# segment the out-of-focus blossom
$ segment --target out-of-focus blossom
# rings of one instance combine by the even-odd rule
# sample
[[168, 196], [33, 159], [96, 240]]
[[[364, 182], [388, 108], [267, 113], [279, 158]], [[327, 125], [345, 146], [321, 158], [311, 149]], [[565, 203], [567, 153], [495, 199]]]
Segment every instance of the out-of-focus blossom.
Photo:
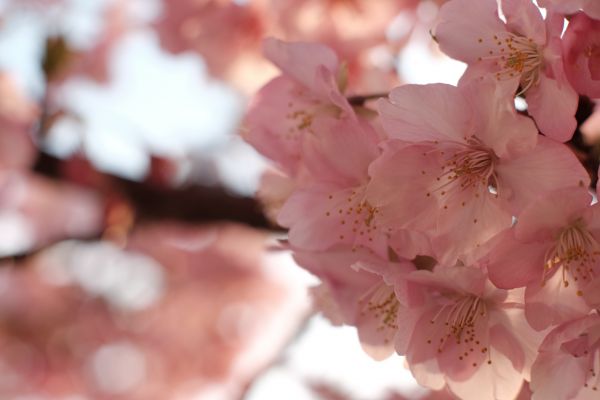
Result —
[[36, 151], [32, 137], [32, 131], [40, 114], [38, 107], [24, 95], [11, 76], [0, 71], [0, 168], [22, 168], [30, 166], [35, 159]]
[[[200, 384], [205, 387], [207, 382], [224, 386], [232, 396], [243, 389], [257, 373], [276, 357], [284, 344], [294, 334], [304, 313], [304, 290], [275, 271], [283, 265], [267, 253], [267, 235], [252, 229], [230, 224], [210, 226], [203, 228], [188, 227], [175, 224], [156, 224], [141, 229], [132, 236], [129, 247], [147, 254], [163, 265], [167, 276], [165, 284], [171, 291], [157, 307], [146, 314], [139, 323], [148, 329], [150, 340], [161, 342], [164, 349], [174, 355], [165, 368], [176, 371], [178, 365], [187, 365], [188, 380], [202, 378]], [[202, 356], [190, 359], [190, 354], [198, 354]], [[162, 338], [174, 338], [167, 342]]]
[[260, 185], [256, 194], [257, 199], [260, 201], [264, 211], [268, 218], [273, 222], [277, 222], [277, 217], [282, 207], [292, 193], [296, 186], [295, 181], [289, 177], [275, 170], [268, 170], [262, 175]]
[[[268, 0], [266, 13], [270, 16], [269, 20], [278, 22], [273, 34], [280, 35], [288, 40], [307, 40], [326, 44], [334, 50], [347, 65], [350, 91], [362, 90], [369, 92], [383, 91], [395, 83], [394, 60], [397, 52], [407, 41], [418, 20], [412, 13], [420, 2], [416, 0], [383, 0], [375, 2], [367, 0], [340, 1], [334, 0]], [[394, 18], [403, 13], [412, 16], [404, 19], [401, 35], [385, 36]]]
[[477, 2], [469, 0], [452, 0], [442, 6], [435, 35], [442, 51], [456, 59], [466, 62], [469, 66], [462, 80], [478, 79], [483, 76], [492, 76], [506, 87], [507, 93], [514, 94], [517, 90], [526, 97], [529, 113], [535, 120], [542, 133], [556, 140], [564, 142], [571, 138], [576, 127], [575, 113], [577, 109], [578, 97], [566, 78], [562, 60], [561, 35], [563, 27], [563, 18], [550, 13], [544, 21], [538, 8], [529, 0], [505, 0], [501, 2], [502, 10], [507, 22], [503, 22], [498, 15], [498, 4], [496, 0], [484, 0]]
[[156, 27], [163, 45], [169, 52], [180, 53], [190, 50], [195, 51], [202, 55], [212, 75], [222, 77], [226, 75], [234, 60], [249, 49], [256, 52], [260, 40], [263, 34], [262, 22], [259, 16], [259, 12], [252, 2], [245, 4], [229, 0], [164, 0], [163, 5], [163, 12], [156, 23]]
[[0, 228], [9, 239], [3, 242], [0, 253], [7, 255], [27, 251], [63, 238], [96, 236], [103, 227], [104, 206], [100, 197], [88, 190], [64, 183], [58, 183], [46, 178], [23, 172], [3, 172], [0, 176]]
[[130, 0], [108, 0], [107, 4], [104, 9], [100, 34], [89, 47], [83, 50], [69, 48], [69, 43], [63, 37], [53, 38], [47, 45], [47, 56], [46, 74], [54, 90], [67, 80], [75, 77], [85, 77], [100, 83], [107, 83], [110, 79], [110, 66], [112, 54], [116, 45], [135, 24], [130, 14], [132, 5]]
[[83, 396], [96, 399], [149, 399], [154, 400], [203, 398], [228, 399], [240, 397], [251, 379], [274, 359], [281, 347], [294, 333], [306, 310], [301, 287], [275, 271], [275, 260], [265, 253], [265, 234], [235, 225], [218, 225], [201, 228], [171, 224], [158, 224], [140, 228], [133, 236], [128, 251], [106, 243], [64, 243], [39, 254], [26, 269], [18, 270], [5, 266], [0, 275], [0, 368], [3, 372], [0, 382], [0, 392], [3, 396], [36, 395], [53, 399], [68, 396]]
[[564, 35], [563, 43], [564, 47], [564, 64], [568, 79], [578, 93], [594, 98], [600, 97], [600, 20], [596, 20], [589, 18], [585, 13], [579, 13], [570, 19], [568, 27]]

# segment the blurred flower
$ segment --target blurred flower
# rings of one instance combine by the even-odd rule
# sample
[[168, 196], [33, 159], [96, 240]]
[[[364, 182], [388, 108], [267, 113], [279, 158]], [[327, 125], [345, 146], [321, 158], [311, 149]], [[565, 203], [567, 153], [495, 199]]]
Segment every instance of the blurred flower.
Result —
[[0, 274], [0, 396], [34, 395], [49, 399], [63, 399], [66, 395], [103, 400], [231, 399], [240, 397], [250, 380], [273, 360], [298, 327], [307, 307], [302, 288], [295, 282], [271, 275], [269, 264], [273, 262], [265, 252], [266, 235], [248, 228], [232, 225], [218, 225], [201, 228], [165, 223], [142, 227], [135, 232], [128, 251], [107, 243], [64, 242], [41, 253], [20, 270], [3, 264]]
[[0, 131], [0, 169], [5, 168], [20, 168], [29, 167], [33, 162], [35, 158], [36, 152], [32, 137], [32, 130], [40, 113], [38, 108], [35, 103], [26, 97], [11, 76], [4, 72], [0, 72], [0, 125], [2, 128]]

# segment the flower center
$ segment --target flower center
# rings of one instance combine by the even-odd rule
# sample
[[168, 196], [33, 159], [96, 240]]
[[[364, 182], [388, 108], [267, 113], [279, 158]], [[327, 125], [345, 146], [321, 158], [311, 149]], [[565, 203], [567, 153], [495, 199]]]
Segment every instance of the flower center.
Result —
[[[328, 207], [325, 213], [325, 218], [332, 219], [339, 225], [337, 231], [339, 241], [349, 242], [353, 243], [355, 249], [359, 244], [372, 244], [376, 241], [379, 228], [376, 222], [376, 217], [379, 212], [379, 209], [371, 205], [364, 199], [366, 186], [362, 186], [348, 192], [340, 193], [333, 193], [328, 195], [328, 199], [331, 203], [331, 207]], [[345, 194], [347, 197], [340, 197]]]
[[397, 321], [397, 316], [399, 308], [399, 303], [396, 297], [393, 287], [389, 286], [385, 284], [381, 284], [365, 296], [361, 301], [368, 299], [366, 303], [363, 303], [362, 311], [363, 315], [367, 313], [380, 323], [377, 325], [377, 331], [382, 333], [385, 337], [384, 342], [388, 343], [392, 340], [394, 335], [398, 328]]
[[[509, 32], [495, 34], [491, 39], [496, 44], [497, 50], [489, 50], [487, 56], [479, 57], [479, 61], [486, 60], [493, 61], [497, 69], [495, 75], [497, 80], [511, 79], [520, 75], [520, 83], [521, 89], [518, 94], [523, 94], [530, 88], [538, 83], [540, 78], [540, 73], [543, 66], [543, 48], [535, 43], [533, 39], [513, 34]], [[478, 38], [479, 43], [483, 43], [484, 39]]]
[[[474, 196], [478, 197], [488, 192], [490, 187], [494, 189], [497, 196], [498, 191], [497, 182], [494, 170], [494, 166], [496, 157], [491, 150], [482, 146], [476, 138], [471, 138], [466, 146], [458, 148], [442, 165], [442, 173], [435, 179], [441, 184], [433, 190], [444, 196], [448, 193], [454, 191], [475, 191]], [[440, 151], [441, 155], [445, 157], [445, 151]]]
[[[595, 265], [600, 254], [600, 247], [594, 237], [586, 228], [580, 220], [562, 230], [558, 236], [555, 245], [546, 253], [545, 260], [545, 265], [543, 277], [544, 284], [554, 267], [562, 266], [562, 279], [564, 287], [569, 287], [569, 276], [577, 283], [587, 283], [593, 278]], [[576, 294], [582, 295], [581, 289]]]
[[[469, 357], [475, 352], [487, 353], [488, 349], [484, 344], [483, 338], [479, 336], [482, 326], [480, 325], [486, 323], [487, 308], [485, 302], [479, 297], [471, 295], [465, 295], [447, 304], [443, 304], [434, 316], [429, 322], [433, 325], [437, 325], [437, 329], [433, 329], [437, 334], [437, 340], [427, 339], [427, 343], [437, 346], [437, 352], [442, 353], [449, 339], [454, 339], [457, 349], [457, 353], [459, 361], [469, 361]], [[489, 359], [487, 363], [492, 363]], [[477, 366], [475, 362], [473, 366]]]
[[448, 180], [455, 181], [459, 180], [461, 189], [471, 188], [475, 188], [481, 185], [488, 187], [490, 177], [493, 175], [494, 169], [492, 154], [487, 149], [479, 148], [472, 148], [457, 152], [454, 156], [449, 159], [443, 168], [448, 174]]

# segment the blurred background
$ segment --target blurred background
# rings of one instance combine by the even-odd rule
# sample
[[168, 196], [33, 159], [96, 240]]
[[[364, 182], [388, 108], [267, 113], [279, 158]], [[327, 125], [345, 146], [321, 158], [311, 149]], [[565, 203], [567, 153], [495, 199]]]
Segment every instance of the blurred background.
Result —
[[162, 400], [297, 399], [356, 400], [446, 399], [445, 393], [428, 393], [417, 386], [399, 355], [377, 363], [363, 353], [353, 328], [333, 325], [315, 312], [308, 293], [318, 280], [299, 268], [277, 244], [286, 233], [269, 221], [253, 197], [268, 163], [240, 138], [245, 108], [253, 93], [279, 72], [261, 56], [261, 39], [271, 36], [290, 41], [317, 41], [331, 46], [350, 68], [350, 95], [384, 93], [400, 83], [456, 82], [465, 67], [440, 55], [429, 33], [442, 0], [0, 0], [0, 400], [62, 400], [127, 399]]

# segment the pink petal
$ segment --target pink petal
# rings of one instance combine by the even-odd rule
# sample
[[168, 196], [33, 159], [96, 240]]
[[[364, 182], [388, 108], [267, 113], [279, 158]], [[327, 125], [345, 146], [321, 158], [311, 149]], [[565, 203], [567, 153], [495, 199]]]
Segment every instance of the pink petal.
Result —
[[389, 96], [389, 100], [382, 99], [377, 102], [383, 126], [390, 137], [410, 142], [439, 141], [452, 140], [462, 142], [473, 130], [471, 123], [471, 113], [467, 104], [460, 91], [454, 86], [443, 84], [432, 84], [428, 85], [404, 85], [393, 90]]
[[[583, 338], [582, 334], [590, 333], [590, 329], [599, 324], [599, 316], [594, 314], [588, 316], [570, 321], [557, 327], [548, 334], [539, 349], [539, 355], [532, 367], [531, 379], [532, 399], [539, 400], [550, 398], [562, 399], [587, 398], [577, 394], [587, 391], [593, 392], [583, 386], [589, 376], [589, 358], [584, 356], [575, 357], [566, 345], [574, 340]], [[589, 340], [593, 342], [595, 338], [588, 336]]]
[[497, 324], [490, 328], [490, 343], [493, 348], [508, 358], [511, 362], [514, 369], [519, 372], [523, 371], [525, 364], [525, 353], [520, 342], [515, 337], [512, 329], [501, 324]]
[[301, 266], [317, 276], [326, 283], [329, 291], [347, 324], [356, 324], [356, 317], [361, 311], [357, 300], [376, 284], [381, 283], [381, 278], [375, 274], [362, 270], [356, 270], [350, 267], [361, 259], [370, 259], [375, 256], [364, 250], [353, 251], [347, 247], [340, 247], [324, 252], [311, 252], [294, 249], [294, 260]]
[[[503, 325], [505, 329], [511, 333], [512, 337], [518, 341], [519, 345], [523, 352], [523, 362], [522, 373], [525, 380], [530, 380], [531, 367], [538, 355], [539, 348], [546, 335], [546, 331], [540, 332], [535, 331], [529, 324], [526, 319], [523, 307], [523, 300], [524, 290], [514, 290], [509, 292], [509, 298], [505, 301], [510, 304], [510, 300], [516, 300], [513, 307], [502, 307], [499, 311], [491, 314], [491, 320]], [[519, 296], [514, 296], [514, 292], [519, 292]], [[513, 299], [510, 297], [518, 297], [518, 299]]]
[[500, 352], [492, 348], [490, 355], [492, 362], [491, 364], [484, 363], [470, 379], [462, 381], [457, 381], [449, 380], [448, 385], [452, 392], [461, 399], [466, 400], [514, 400], [520, 391], [523, 383], [523, 377], [521, 373], [515, 370], [512, 366], [511, 360]]
[[600, 277], [597, 277], [591, 281], [589, 285], [587, 285], [583, 291], [583, 296], [587, 304], [591, 307], [597, 308], [600, 307]]
[[582, 297], [577, 295], [577, 289], [576, 285], [570, 285], [566, 288], [563, 283], [560, 270], [558, 270], [548, 279], [543, 283], [533, 283], [527, 287], [525, 297], [525, 312], [527, 320], [532, 327], [537, 330], [542, 330], [554, 325], [588, 314], [590, 310]]
[[568, 82], [562, 79], [554, 79], [542, 74], [538, 84], [530, 88], [526, 94], [526, 98], [528, 105], [528, 112], [534, 119], [540, 131], [550, 138], [562, 142], [566, 142], [572, 137], [577, 125], [575, 114], [578, 104], [578, 95]]
[[439, 262], [445, 265], [451, 265], [458, 259], [469, 253], [512, 225], [512, 216], [503, 201], [490, 193], [476, 197], [467, 190], [459, 193], [465, 198], [456, 198], [452, 205], [448, 204], [448, 209], [443, 208], [438, 212], [437, 229], [432, 240], [432, 246]]
[[488, 272], [490, 280], [499, 288], [504, 289], [508, 289], [524, 287], [529, 283], [533, 281], [540, 282], [544, 266], [544, 256], [550, 244], [541, 243], [524, 244], [514, 239], [514, 229], [502, 234], [502, 240], [492, 250], [489, 256]]
[[[458, 352], [464, 355], [463, 346], [457, 346], [454, 337], [446, 337], [450, 328], [445, 323], [448, 311], [441, 314], [438, 313], [440, 305], [435, 308], [427, 310], [421, 317], [416, 325], [408, 347], [407, 360], [414, 374], [414, 368], [418, 365], [428, 363], [428, 361], [437, 359], [440, 371], [446, 375], [449, 373], [455, 376], [459, 376], [464, 379], [472, 375], [476, 370], [481, 357], [481, 351], [475, 352], [468, 352], [467, 356], [460, 360]], [[482, 338], [481, 343], [487, 343], [487, 332], [484, 328], [485, 338]], [[444, 362], [440, 360], [446, 355]], [[419, 380], [420, 376], [414, 376]], [[475, 362], [475, 367], [471, 364]]]
[[[363, 296], [359, 302], [360, 310], [357, 315], [356, 322], [360, 341], [363, 348], [372, 358], [379, 361], [389, 357], [394, 351], [395, 338], [397, 327], [400, 322], [397, 318], [396, 312], [392, 315], [387, 315], [388, 310], [371, 309], [371, 303], [378, 294], [374, 294], [374, 292], [383, 290], [384, 296], [390, 295], [394, 295], [393, 288], [387, 287], [383, 283], [379, 282], [369, 291]], [[376, 300], [386, 301], [385, 298]], [[386, 318], [392, 318], [389, 322]]]
[[592, 198], [586, 187], [576, 186], [547, 193], [546, 195], [540, 197], [523, 210], [519, 217], [515, 234], [518, 239], [525, 242], [540, 241], [554, 241], [556, 233], [562, 228], [569, 225], [576, 218], [582, 215], [584, 211], [590, 207]]
[[[476, 371], [487, 363], [488, 352], [490, 348], [489, 327], [489, 323], [488, 316], [478, 316], [468, 335], [464, 333], [459, 340], [452, 336], [448, 338], [442, 350], [438, 356], [438, 362], [441, 370], [446, 376], [446, 380], [461, 381], [470, 379]], [[448, 332], [449, 329], [445, 322], [447, 315], [442, 314], [441, 328], [442, 332]], [[464, 340], [472, 336], [474, 342]]]
[[401, 306], [398, 312], [398, 321], [399, 321], [395, 344], [396, 351], [401, 355], [405, 355], [410, 349], [409, 345], [411, 337], [421, 316], [421, 309], [417, 308], [412, 308]]
[[403, 146], [400, 142], [392, 140], [386, 144], [383, 154], [370, 165], [369, 173], [372, 179], [367, 188], [367, 201], [378, 210], [376, 217], [377, 222], [387, 228], [392, 232], [406, 227], [410, 223], [415, 223], [421, 225], [430, 225], [432, 216], [430, 211], [436, 208], [437, 202], [433, 196], [429, 195], [431, 176], [439, 171], [439, 167], [425, 155], [431, 148], [430, 146]]
[[569, 24], [563, 38], [562, 45], [564, 53], [564, 69], [569, 81], [578, 93], [594, 98], [600, 96], [600, 77], [595, 76], [598, 72], [599, 57], [596, 51], [589, 49], [596, 49], [600, 41], [600, 21], [589, 18], [585, 13], [577, 13], [570, 19]]
[[489, 51], [497, 50], [497, 45], [494, 36], [499, 32], [505, 32], [506, 28], [499, 18], [497, 2], [493, 0], [472, 1], [468, 0], [453, 0], [447, 2], [441, 7], [438, 18], [439, 22], [435, 29], [435, 36], [442, 51], [451, 57], [469, 64], [475, 63], [479, 57], [488, 55]]
[[347, 188], [341, 188], [335, 184], [314, 184], [304, 189], [298, 190], [291, 196], [281, 210], [278, 221], [282, 226], [289, 227], [289, 240], [292, 245], [309, 250], [325, 250], [337, 244], [347, 244], [353, 246], [370, 248], [382, 255], [387, 255], [386, 239], [381, 233], [374, 220], [371, 207], [363, 204], [364, 195], [364, 188], [355, 187]]
[[532, 39], [538, 44], [543, 45], [546, 41], [546, 31], [543, 19], [538, 7], [537, 7], [529, 0], [502, 0], [501, 4], [503, 13], [507, 20], [507, 25], [510, 31], [514, 32]]
[[586, 368], [579, 360], [567, 355], [541, 353], [532, 368], [532, 373], [531, 388], [533, 392], [531, 400], [545, 400], [549, 399], [566, 400], [573, 399], [583, 386], [585, 381]]
[[539, 196], [544, 196], [556, 189], [579, 186], [589, 187], [589, 176], [581, 164], [567, 146], [553, 141], [544, 137], [540, 136], [536, 148], [530, 152], [508, 160], [500, 160], [496, 168], [499, 182], [498, 194], [510, 202], [514, 213], [518, 215], [524, 208]]
[[328, 118], [321, 118], [314, 121], [312, 128], [316, 134], [307, 136], [304, 143], [303, 156], [305, 167], [320, 181], [329, 181], [345, 185], [356, 185], [368, 182], [368, 168], [370, 164], [380, 153], [378, 146], [379, 138], [374, 129], [366, 121], [349, 118], [338, 119]]
[[433, 254], [433, 250], [432, 250], [429, 236], [424, 233], [413, 230], [405, 229], [401, 229], [392, 234], [388, 243], [392, 250], [399, 256], [411, 260], [420, 255], [429, 255]]
[[597, 20], [600, 20], [600, 4], [595, 0], [584, 0], [584, 9], [585, 13], [591, 17]]
[[439, 369], [436, 359], [428, 359], [417, 363], [409, 363], [409, 367], [418, 384], [421, 386], [434, 390], [442, 390], [446, 384], [444, 374]]
[[330, 48], [319, 44], [298, 42], [294, 43], [289, 43], [273, 38], [266, 38], [263, 42], [263, 52], [266, 58], [273, 62], [282, 72], [306, 87], [307, 89], [315, 90], [316, 84], [316, 76], [318, 67], [323, 66], [333, 73], [337, 72], [339, 63], [336, 55]]
[[538, 133], [536, 128], [531, 119], [517, 114], [514, 108], [514, 92], [516, 88], [515, 81], [506, 81], [498, 82], [489, 76], [481, 79], [467, 82], [459, 86], [468, 102], [468, 106], [473, 111], [476, 136], [488, 147], [494, 150], [497, 156], [502, 157], [531, 150], [536, 144]]

